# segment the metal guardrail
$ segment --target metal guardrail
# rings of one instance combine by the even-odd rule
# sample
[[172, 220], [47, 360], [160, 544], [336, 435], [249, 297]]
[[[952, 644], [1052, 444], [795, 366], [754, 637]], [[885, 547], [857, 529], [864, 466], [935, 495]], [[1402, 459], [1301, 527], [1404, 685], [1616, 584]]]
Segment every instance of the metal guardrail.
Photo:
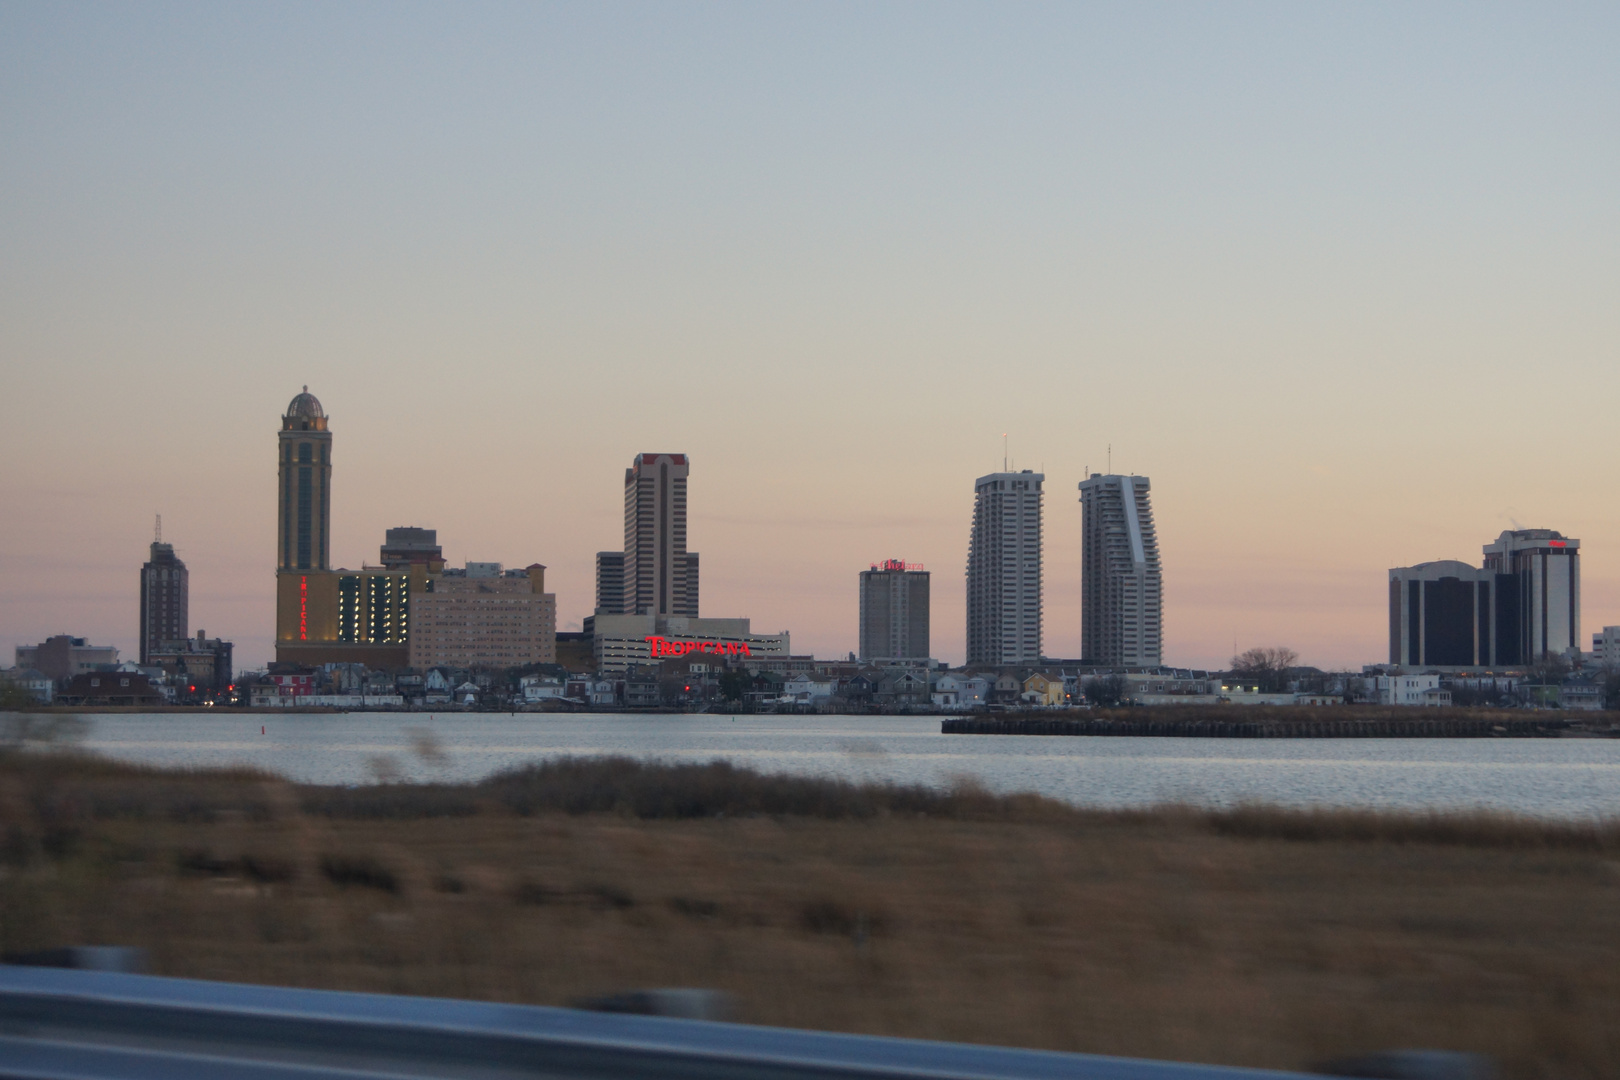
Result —
[[1301, 1074], [903, 1039], [823, 1033], [734, 1024], [441, 999], [293, 989], [92, 971], [0, 966], [0, 1076], [12, 1080], [316, 1080], [451, 1077], [493, 1080], [511, 1077], [586, 1080], [1117, 1080], [1304, 1080]]

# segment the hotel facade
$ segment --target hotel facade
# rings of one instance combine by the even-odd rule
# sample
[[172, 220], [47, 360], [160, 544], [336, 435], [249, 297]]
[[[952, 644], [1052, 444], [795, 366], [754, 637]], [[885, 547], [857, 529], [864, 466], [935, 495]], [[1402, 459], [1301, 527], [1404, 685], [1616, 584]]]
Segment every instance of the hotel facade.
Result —
[[930, 573], [920, 565], [890, 558], [859, 573], [859, 656], [861, 660], [900, 659], [927, 659], [930, 655]]
[[[389, 529], [380, 550], [380, 565], [351, 570], [330, 566], [332, 435], [327, 414], [306, 386], [283, 414], [278, 440], [277, 611], [276, 662], [314, 667], [332, 663], [355, 663], [382, 670], [441, 664], [465, 667], [505, 667], [553, 660], [555, 653], [555, 597], [543, 591], [543, 565], [504, 577], [498, 564], [469, 563], [467, 571], [447, 571], [434, 531], [412, 527]], [[423, 642], [412, 642], [419, 622], [425, 619]]]

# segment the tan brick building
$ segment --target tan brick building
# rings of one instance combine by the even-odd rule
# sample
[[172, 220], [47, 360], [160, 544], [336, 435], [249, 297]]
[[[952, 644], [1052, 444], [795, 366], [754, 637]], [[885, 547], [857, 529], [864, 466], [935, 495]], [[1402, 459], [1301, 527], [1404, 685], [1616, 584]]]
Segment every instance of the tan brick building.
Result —
[[438, 665], [498, 669], [536, 663], [555, 663], [556, 651], [556, 611], [554, 594], [544, 592], [544, 567], [536, 563], [524, 570], [499, 571], [498, 564], [470, 564], [468, 570], [448, 570], [427, 580], [426, 591], [412, 593], [409, 644], [409, 666], [421, 670]]

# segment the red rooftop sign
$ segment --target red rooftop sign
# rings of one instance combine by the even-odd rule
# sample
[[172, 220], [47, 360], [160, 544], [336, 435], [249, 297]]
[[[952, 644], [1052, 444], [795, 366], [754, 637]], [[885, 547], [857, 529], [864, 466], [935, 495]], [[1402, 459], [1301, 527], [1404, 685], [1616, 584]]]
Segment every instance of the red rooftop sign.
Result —
[[918, 563], [907, 563], [902, 560], [888, 559], [880, 563], [871, 563], [871, 571], [921, 571], [925, 569], [924, 564]]
[[687, 640], [672, 640], [659, 636], [648, 636], [644, 640], [648, 642], [651, 658], [678, 657], [691, 653], [709, 653], [720, 655], [752, 657], [747, 642], [738, 642]]

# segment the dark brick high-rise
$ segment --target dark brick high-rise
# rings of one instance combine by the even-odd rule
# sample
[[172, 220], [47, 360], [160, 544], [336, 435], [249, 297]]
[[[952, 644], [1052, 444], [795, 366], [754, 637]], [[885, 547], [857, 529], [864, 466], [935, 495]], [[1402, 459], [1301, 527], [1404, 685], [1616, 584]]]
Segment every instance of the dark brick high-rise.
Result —
[[152, 653], [160, 650], [165, 642], [189, 638], [189, 590], [188, 572], [184, 563], [175, 555], [173, 545], [156, 540], [150, 546], [150, 560], [142, 566], [140, 593], [140, 664], [149, 664]]

